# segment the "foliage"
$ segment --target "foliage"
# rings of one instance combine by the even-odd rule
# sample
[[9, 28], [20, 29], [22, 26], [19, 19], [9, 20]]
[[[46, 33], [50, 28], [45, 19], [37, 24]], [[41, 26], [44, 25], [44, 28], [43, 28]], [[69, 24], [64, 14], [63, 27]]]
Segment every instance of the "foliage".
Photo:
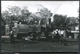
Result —
[[49, 18], [50, 18], [52, 13], [47, 9], [48, 8], [43, 7], [40, 9], [38, 9], [38, 11], [34, 13], [30, 13], [27, 7], [27, 6], [23, 8], [21, 8], [17, 6], [12, 6], [8, 7], [8, 10], [7, 10], [3, 12], [2, 11], [2, 16], [4, 19], [5, 21], [6, 19], [6, 23], [9, 24], [10, 24], [11, 20], [17, 20], [21, 22], [27, 21], [26, 22], [26, 24], [34, 24], [37, 20], [38, 22], [41, 21], [41, 24], [46, 24], [46, 23], [48, 19]]
[[63, 29], [69, 29], [71, 27], [75, 27], [77, 24], [77, 18], [73, 17], [69, 17], [61, 15], [55, 14], [54, 17], [54, 23], [53, 21], [52, 25], [54, 28]]
[[26, 19], [27, 19], [30, 14], [29, 10], [26, 8], [21, 9], [20, 7], [16, 6], [12, 6], [7, 8], [9, 9], [1, 13], [2, 17], [6, 22], [8, 24], [10, 24], [10, 21], [13, 20], [18, 20], [22, 21]]
[[5, 11], [1, 13], [1, 16], [7, 24], [9, 24], [11, 19], [10, 17], [10, 13], [7, 11]]
[[44, 7], [38, 10], [39, 12], [38, 13], [41, 19], [41, 24], [45, 24], [50, 21], [47, 20], [52, 16], [52, 13], [50, 12], [51, 11]]
[[[42, 24], [45, 24], [50, 21], [48, 20], [52, 15], [52, 13], [50, 12], [51, 11], [46, 8], [42, 6], [42, 8], [38, 9], [38, 11], [34, 13], [30, 13], [27, 7], [24, 7], [23, 9], [17, 6], [11, 6], [13, 7], [8, 7], [8, 10], [5, 11], [1, 13], [1, 17], [4, 19], [7, 24], [11, 24], [11, 20], [17, 20], [21, 22], [25, 22], [27, 24], [33, 24], [37, 23], [38, 24], [40, 20], [42, 26]], [[77, 23], [77, 18], [73, 17], [68, 17], [65, 15], [66, 16], [55, 14], [54, 17], [54, 21], [52, 23], [52, 28], [56, 29], [54, 28], [64, 29], [68, 29], [69, 27], [73, 27], [77, 25], [76, 21]]]

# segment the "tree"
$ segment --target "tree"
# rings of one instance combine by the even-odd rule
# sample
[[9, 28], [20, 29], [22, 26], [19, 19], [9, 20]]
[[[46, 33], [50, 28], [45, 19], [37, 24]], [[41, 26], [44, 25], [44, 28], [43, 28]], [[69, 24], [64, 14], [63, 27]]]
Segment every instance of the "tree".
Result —
[[10, 14], [7, 10], [1, 13], [1, 17], [3, 18], [6, 23], [6, 24], [10, 24], [10, 19], [11, 21]]
[[15, 21], [16, 20], [19, 18], [17, 17], [21, 15], [20, 14], [21, 8], [17, 6], [13, 6], [6, 8], [9, 9], [1, 13], [4, 19], [4, 21], [5, 19], [7, 23], [8, 21], [8, 25], [9, 23], [12, 19], [13, 17]]
[[20, 7], [16, 6], [11, 6], [7, 8], [9, 9], [1, 13], [3, 18], [8, 22], [9, 25], [9, 21], [14, 20], [23, 21], [29, 18], [27, 17], [31, 14], [27, 8], [25, 6], [22, 10]]
[[38, 24], [40, 20], [42, 26], [42, 24], [46, 25], [46, 23], [47, 23], [49, 18], [51, 17], [52, 13], [46, 8], [42, 6], [41, 7], [43, 8], [39, 8], [37, 12], [33, 13], [32, 13], [29, 15], [29, 19], [33, 20], [35, 24], [35, 21], [38, 21]]
[[21, 8], [17, 6], [12, 6], [8, 7], [8, 12], [12, 15], [19, 16], [21, 13]]
[[73, 27], [73, 28], [78, 25], [78, 19], [75, 17], [68, 17], [69, 20], [68, 25], [69, 27]]
[[27, 8], [28, 7], [23, 7], [23, 9], [21, 11], [21, 18], [19, 19], [23, 20], [27, 20], [30, 14], [31, 14]]
[[77, 18], [73, 17], [68, 17], [65, 15], [66, 16], [55, 14], [54, 17], [54, 21], [53, 21], [52, 25], [56, 30], [56, 28], [61, 29], [67, 29], [71, 27], [75, 27], [77, 25], [76, 20], [77, 22]]
[[61, 29], [66, 27], [67, 21], [66, 22], [67, 16], [64, 16], [56, 14], [55, 13], [54, 18], [53, 24], [54, 28], [58, 28]]
[[38, 13], [41, 19], [41, 24], [45, 24], [50, 21], [47, 20], [52, 16], [52, 13], [50, 12], [51, 11], [46, 8], [42, 6], [42, 8], [40, 9], [38, 9]]

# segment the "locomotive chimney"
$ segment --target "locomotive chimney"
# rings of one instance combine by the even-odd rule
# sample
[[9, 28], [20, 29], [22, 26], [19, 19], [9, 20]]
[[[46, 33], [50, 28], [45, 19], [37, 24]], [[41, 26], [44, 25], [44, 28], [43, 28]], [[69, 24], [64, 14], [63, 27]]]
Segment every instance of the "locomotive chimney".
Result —
[[51, 24], [51, 18], [49, 18], [49, 24]]

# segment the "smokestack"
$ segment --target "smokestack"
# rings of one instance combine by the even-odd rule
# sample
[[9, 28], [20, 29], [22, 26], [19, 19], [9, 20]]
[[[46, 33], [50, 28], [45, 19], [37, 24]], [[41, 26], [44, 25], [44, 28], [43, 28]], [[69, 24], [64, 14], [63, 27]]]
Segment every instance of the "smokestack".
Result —
[[49, 24], [51, 24], [51, 18], [49, 18]]

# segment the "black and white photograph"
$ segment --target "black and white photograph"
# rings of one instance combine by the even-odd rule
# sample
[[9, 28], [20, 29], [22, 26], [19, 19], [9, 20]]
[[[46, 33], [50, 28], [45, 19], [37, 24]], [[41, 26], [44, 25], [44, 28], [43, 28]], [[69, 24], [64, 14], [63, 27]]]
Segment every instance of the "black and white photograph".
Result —
[[1, 1], [1, 52], [79, 52], [79, 1]]

